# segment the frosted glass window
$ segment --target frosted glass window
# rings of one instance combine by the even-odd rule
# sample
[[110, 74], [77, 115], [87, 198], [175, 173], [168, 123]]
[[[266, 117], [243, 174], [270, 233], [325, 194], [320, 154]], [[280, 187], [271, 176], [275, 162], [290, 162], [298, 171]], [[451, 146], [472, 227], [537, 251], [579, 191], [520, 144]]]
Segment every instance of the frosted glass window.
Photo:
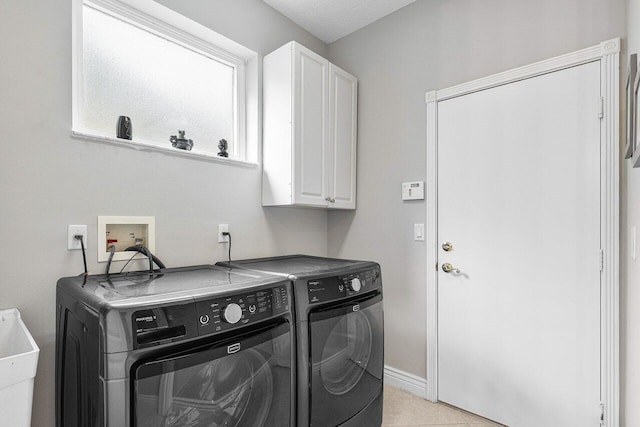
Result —
[[133, 140], [171, 149], [170, 135], [178, 135], [178, 130], [186, 130], [186, 138], [193, 140], [193, 153], [218, 154], [218, 140], [225, 139], [228, 143], [230, 157], [237, 156], [237, 69], [235, 65], [194, 48], [188, 47], [89, 6], [83, 5], [82, 78], [80, 93], [79, 123], [83, 131], [102, 136], [115, 137], [118, 116], [128, 116], [132, 120]]

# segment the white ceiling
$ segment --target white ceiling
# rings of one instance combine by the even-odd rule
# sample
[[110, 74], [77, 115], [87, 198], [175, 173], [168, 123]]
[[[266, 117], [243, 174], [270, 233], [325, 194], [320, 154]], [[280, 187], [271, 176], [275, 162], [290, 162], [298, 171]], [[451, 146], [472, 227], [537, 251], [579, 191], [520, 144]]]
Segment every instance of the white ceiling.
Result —
[[331, 43], [405, 6], [416, 0], [262, 0], [266, 3], [326, 43]]

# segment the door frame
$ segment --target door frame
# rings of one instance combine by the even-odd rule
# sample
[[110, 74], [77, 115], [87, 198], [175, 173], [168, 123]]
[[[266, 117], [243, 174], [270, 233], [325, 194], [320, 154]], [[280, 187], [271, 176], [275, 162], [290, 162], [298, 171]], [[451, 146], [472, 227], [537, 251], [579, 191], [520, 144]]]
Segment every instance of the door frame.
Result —
[[601, 147], [601, 204], [600, 227], [602, 259], [601, 272], [601, 341], [600, 392], [604, 426], [619, 426], [619, 70], [620, 38], [615, 38], [585, 49], [528, 65], [441, 90], [426, 93], [427, 138], [426, 161], [427, 196], [426, 200], [427, 272], [426, 313], [427, 357], [427, 400], [438, 402], [438, 269], [438, 225], [437, 212], [438, 206], [437, 157], [438, 135], [437, 128], [438, 102], [576, 66], [599, 61], [601, 72], [601, 125], [600, 129]]

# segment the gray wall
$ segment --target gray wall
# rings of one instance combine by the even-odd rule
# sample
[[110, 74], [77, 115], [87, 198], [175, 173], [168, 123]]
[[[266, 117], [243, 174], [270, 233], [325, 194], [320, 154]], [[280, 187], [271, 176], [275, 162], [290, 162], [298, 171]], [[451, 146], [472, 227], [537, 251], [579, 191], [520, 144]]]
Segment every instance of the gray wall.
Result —
[[[621, 338], [621, 425], [630, 427], [640, 425], [640, 408], [637, 403], [640, 399], [640, 336], [638, 332], [640, 327], [640, 289], [638, 285], [640, 281], [640, 261], [631, 259], [631, 228], [635, 226], [640, 233], [640, 169], [631, 168], [631, 160], [622, 160], [621, 167], [621, 222], [620, 226], [621, 242], [621, 305], [621, 316], [620, 320]], [[627, 0], [627, 53], [640, 53], [640, 30], [637, 19], [640, 14], [640, 0]], [[628, 59], [623, 60], [621, 85], [625, 88]], [[623, 136], [627, 131], [622, 126]], [[636, 238], [640, 238], [640, 234], [636, 233]]]
[[[319, 210], [261, 208], [261, 169], [234, 166], [118, 147], [71, 138], [71, 1], [14, 0], [0, 2], [0, 13], [3, 23], [0, 27], [0, 125], [3, 143], [0, 158], [0, 309], [18, 307], [41, 349], [35, 392], [33, 426], [52, 426], [54, 409], [54, 366], [55, 284], [59, 277], [79, 274], [82, 268], [81, 253], [66, 251], [66, 224], [89, 224], [89, 270], [94, 273], [103, 271], [104, 265], [96, 262], [96, 216], [101, 215], [152, 215], [156, 217], [156, 254], [169, 266], [209, 263], [226, 258], [225, 246], [216, 243], [217, 223], [230, 223], [234, 257], [244, 257], [303, 252], [326, 256], [326, 213]], [[192, 0], [188, 2], [164, 0], [165, 4], [262, 54], [266, 54], [293, 38], [324, 55], [325, 45], [258, 0]]]
[[533, 62], [594, 45], [609, 38], [625, 35], [625, 0], [482, 0], [419, 0], [414, 3], [330, 45], [329, 59], [359, 77], [358, 208], [356, 212], [330, 212], [328, 216], [329, 239], [328, 246], [330, 256], [354, 257], [378, 260], [382, 265], [385, 289], [386, 364], [422, 377], [426, 376], [425, 327], [425, 244], [412, 241], [413, 223], [425, 223], [425, 202], [401, 202], [401, 181], [425, 180], [425, 92], [440, 89]]
[[[42, 350], [36, 385], [33, 426], [53, 425], [53, 372], [55, 280], [81, 272], [81, 254], [66, 251], [66, 224], [89, 224], [89, 270], [99, 273], [105, 264], [96, 264], [96, 215], [156, 215], [157, 255], [170, 266], [205, 263], [225, 258], [224, 247], [215, 242], [216, 223], [229, 222], [234, 240], [234, 256], [243, 257], [299, 252], [380, 260], [386, 286], [385, 301], [387, 337], [386, 364], [425, 377], [424, 244], [412, 240], [413, 223], [424, 222], [425, 203], [400, 201], [400, 182], [425, 179], [424, 93], [588, 46], [625, 33], [625, 0], [485, 0], [421, 0], [327, 47], [258, 0], [221, 0], [159, 1], [264, 55], [294, 38], [359, 77], [358, 211], [352, 212], [260, 208], [260, 169], [238, 167], [110, 146], [71, 138], [71, 2], [0, 1], [0, 16], [4, 17], [0, 32], [0, 121], [3, 137], [3, 152], [0, 156], [0, 308], [18, 307]], [[640, 292], [630, 284], [640, 281], [638, 263], [623, 263], [622, 345], [623, 413], [627, 426], [640, 425], [640, 409], [623, 403], [640, 399], [640, 340], [636, 333], [640, 315], [628, 307], [640, 305]], [[623, 235], [640, 211], [640, 176], [625, 163], [623, 174]], [[629, 9], [630, 51], [640, 49], [640, 33], [630, 18], [640, 13], [640, 0], [626, 0]], [[142, 179], [125, 177], [133, 171]]]

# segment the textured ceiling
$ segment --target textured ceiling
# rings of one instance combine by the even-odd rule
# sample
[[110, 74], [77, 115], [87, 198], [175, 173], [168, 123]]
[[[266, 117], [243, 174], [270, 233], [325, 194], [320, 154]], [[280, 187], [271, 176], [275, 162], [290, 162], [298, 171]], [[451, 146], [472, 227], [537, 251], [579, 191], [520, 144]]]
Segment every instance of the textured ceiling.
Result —
[[416, 0], [262, 0], [266, 3], [326, 43], [331, 43], [405, 6]]

